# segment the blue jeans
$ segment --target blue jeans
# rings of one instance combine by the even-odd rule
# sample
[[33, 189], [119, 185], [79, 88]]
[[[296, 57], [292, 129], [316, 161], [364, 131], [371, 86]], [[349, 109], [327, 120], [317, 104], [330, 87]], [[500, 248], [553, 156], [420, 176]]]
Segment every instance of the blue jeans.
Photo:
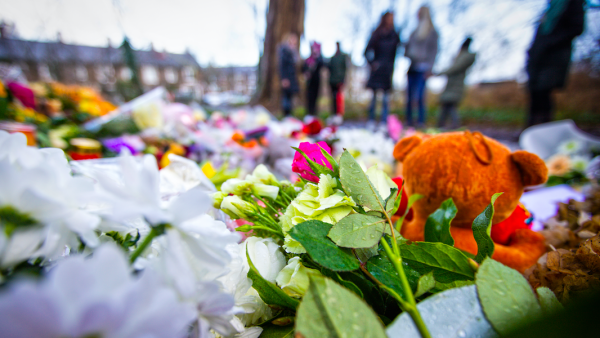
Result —
[[[381, 122], [386, 123], [387, 123], [387, 118], [389, 111], [389, 91], [383, 91], [382, 107]], [[369, 107], [369, 120], [371, 121], [375, 121], [375, 115], [377, 96], [377, 91], [375, 88], [373, 91], [373, 97], [371, 103]]]
[[425, 98], [425, 85], [426, 81], [424, 72], [412, 71], [408, 73], [407, 97], [406, 116], [407, 124], [412, 127], [413, 123], [412, 114], [412, 109], [415, 98], [418, 103], [418, 124], [425, 124], [425, 106], [424, 102]]

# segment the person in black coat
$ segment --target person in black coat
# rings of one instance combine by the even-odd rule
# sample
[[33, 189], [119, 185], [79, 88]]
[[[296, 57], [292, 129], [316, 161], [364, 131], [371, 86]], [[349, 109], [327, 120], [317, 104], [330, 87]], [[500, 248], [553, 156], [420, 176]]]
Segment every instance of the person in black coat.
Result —
[[379, 90], [383, 91], [382, 113], [381, 120], [382, 123], [387, 123], [387, 117], [389, 109], [389, 92], [392, 87], [392, 77], [394, 69], [394, 63], [398, 46], [400, 45], [400, 37], [394, 30], [394, 16], [392, 12], [387, 12], [382, 15], [380, 23], [376, 30], [372, 34], [364, 53], [367, 60], [370, 66], [370, 75], [366, 87], [373, 90], [373, 98], [369, 110], [369, 123], [375, 122], [375, 112], [377, 92]]
[[551, 0], [547, 9], [541, 20], [532, 44], [528, 52], [528, 60], [526, 68], [529, 78], [528, 86], [530, 95], [530, 105], [527, 126], [543, 123], [551, 122], [552, 106], [551, 93], [553, 89], [563, 88], [566, 82], [571, 56], [573, 39], [582, 33], [584, 28], [584, 0]]
[[279, 75], [281, 83], [282, 93], [282, 107], [284, 112], [284, 116], [290, 116], [292, 111], [293, 95], [299, 92], [299, 85], [296, 72], [296, 65], [298, 58], [297, 54], [298, 38], [294, 33], [289, 33], [280, 46], [278, 51], [279, 65]]
[[315, 117], [317, 110], [317, 102], [320, 88], [321, 76], [321, 69], [323, 68], [324, 64], [323, 58], [321, 54], [321, 45], [314, 40], [311, 45], [311, 56], [304, 61], [303, 70], [306, 76], [307, 114]]

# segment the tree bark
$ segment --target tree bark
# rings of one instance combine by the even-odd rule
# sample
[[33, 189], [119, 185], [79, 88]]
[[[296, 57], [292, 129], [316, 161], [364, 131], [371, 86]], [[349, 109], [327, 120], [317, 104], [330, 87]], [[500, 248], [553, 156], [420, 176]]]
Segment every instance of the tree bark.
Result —
[[280, 110], [281, 90], [278, 72], [278, 47], [288, 33], [294, 33], [300, 38], [303, 34], [304, 28], [305, 0], [270, 0], [267, 16], [267, 23], [264, 44], [263, 54], [259, 63], [259, 71], [260, 87], [257, 92], [255, 98], [255, 102], [261, 104], [271, 111], [275, 112]]

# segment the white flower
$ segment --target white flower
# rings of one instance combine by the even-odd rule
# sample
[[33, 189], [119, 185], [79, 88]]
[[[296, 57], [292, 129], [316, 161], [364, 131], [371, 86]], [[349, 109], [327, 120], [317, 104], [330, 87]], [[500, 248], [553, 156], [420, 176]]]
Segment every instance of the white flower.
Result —
[[111, 204], [113, 210], [105, 216], [112, 219], [117, 220], [129, 219], [141, 216], [148, 220], [153, 225], [169, 222], [169, 215], [161, 208], [161, 204], [159, 188], [159, 173], [156, 160], [152, 155], [146, 155], [138, 162], [134, 156], [120, 156], [118, 160], [121, 170], [122, 179], [119, 181], [115, 179], [107, 173], [98, 170], [93, 173], [93, 177], [98, 181], [100, 190], [106, 201]]
[[60, 256], [65, 246], [74, 247], [79, 246], [79, 237], [87, 246], [96, 247], [99, 243], [95, 230], [100, 221], [99, 217], [80, 208], [95, 197], [92, 183], [89, 179], [81, 177], [72, 177], [69, 173], [66, 159], [51, 155], [44, 164], [30, 168], [21, 168], [15, 163], [10, 163], [8, 156], [0, 161], [0, 207], [11, 207], [37, 221], [42, 226], [44, 231], [43, 242], [37, 243], [34, 247], [39, 247], [34, 256], [39, 257], [54, 258]]
[[568, 140], [563, 142], [559, 145], [557, 149], [559, 153], [563, 154], [572, 155], [577, 153], [583, 149], [584, 144], [580, 141], [572, 139], [573, 140]]
[[267, 185], [271, 185], [278, 186], [279, 184], [276, 178], [272, 173], [268, 171], [267, 167], [263, 164], [259, 164], [254, 170], [252, 174], [247, 176], [245, 180], [256, 183], [261, 183]]
[[240, 246], [241, 253], [246, 265], [248, 266], [246, 251], [252, 262], [262, 277], [266, 280], [275, 283], [277, 275], [286, 264], [286, 261], [279, 245], [271, 238], [248, 237]]
[[366, 171], [366, 175], [368, 176], [369, 180], [377, 190], [382, 198], [384, 200], [390, 196], [390, 192], [392, 188], [398, 188], [396, 184], [390, 179], [388, 175], [383, 172], [383, 171], [378, 169], [376, 165], [371, 167]]
[[243, 251], [245, 244], [244, 243], [237, 245], [228, 247], [228, 250], [233, 257], [231, 264], [229, 266], [231, 272], [217, 280], [222, 283], [226, 293], [233, 295], [236, 307], [241, 309], [241, 313], [237, 315], [237, 319], [233, 325], [240, 328], [251, 325], [256, 325], [265, 322], [273, 317], [273, 312], [269, 306], [261, 299], [257, 291], [252, 288], [252, 280], [247, 277], [249, 267], [242, 255], [246, 255]]
[[4, 337], [82, 337], [86, 336], [115, 337], [181, 337], [185, 335], [189, 325], [194, 320], [195, 314], [193, 306], [178, 300], [175, 293], [161, 285], [151, 271], [143, 271], [141, 278], [134, 278], [130, 273], [126, 258], [120, 250], [113, 245], [107, 244], [98, 248], [90, 259], [86, 260], [81, 256], [69, 257], [59, 263], [40, 284], [21, 282], [4, 291], [0, 296], [0, 325]]
[[222, 210], [231, 217], [235, 219], [244, 218], [248, 218], [249, 214], [254, 213], [254, 206], [250, 203], [241, 199], [238, 195], [224, 197], [221, 206], [221, 210]]
[[571, 166], [572, 170], [580, 172], [585, 172], [587, 168], [590, 161], [590, 158], [586, 156], [576, 155], [571, 157]]
[[276, 278], [277, 284], [281, 287], [284, 292], [290, 296], [299, 298], [303, 296], [307, 290], [309, 285], [309, 279], [308, 275], [309, 273], [321, 275], [321, 273], [314, 269], [307, 268], [300, 262], [300, 257], [297, 256], [290, 259], [287, 264], [279, 273]]

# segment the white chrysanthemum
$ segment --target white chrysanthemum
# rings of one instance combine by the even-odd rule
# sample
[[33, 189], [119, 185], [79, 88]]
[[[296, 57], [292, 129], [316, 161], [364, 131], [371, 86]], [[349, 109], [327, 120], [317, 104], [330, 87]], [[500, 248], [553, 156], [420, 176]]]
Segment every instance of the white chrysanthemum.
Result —
[[564, 154], [571, 155], [576, 154], [582, 150], [583, 148], [583, 144], [581, 141], [575, 140], [568, 140], [563, 142], [559, 145], [557, 149], [559, 153]]
[[152, 271], [144, 271], [139, 279], [131, 275], [127, 261], [120, 249], [109, 243], [98, 248], [92, 257], [86, 260], [81, 256], [70, 257], [60, 262], [49, 274], [48, 278], [39, 284], [21, 282], [6, 290], [0, 296], [0, 326], [4, 335], [8, 337], [81, 337], [89, 336], [108, 337], [138, 337], [142, 336], [163, 337], [184, 337], [195, 316], [194, 308], [191, 304], [180, 301], [172, 290], [161, 285]]

